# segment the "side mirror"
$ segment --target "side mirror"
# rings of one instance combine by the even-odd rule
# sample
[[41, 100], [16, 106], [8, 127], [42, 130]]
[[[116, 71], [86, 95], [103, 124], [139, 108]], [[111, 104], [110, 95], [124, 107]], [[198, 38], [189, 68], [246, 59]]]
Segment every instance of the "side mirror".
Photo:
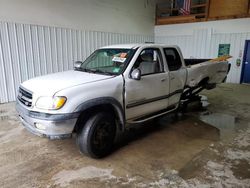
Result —
[[81, 61], [77, 61], [75, 62], [74, 63], [74, 69], [76, 70], [80, 68], [83, 62]]
[[131, 78], [135, 80], [140, 80], [141, 78], [141, 70], [139, 69], [134, 69], [131, 74]]

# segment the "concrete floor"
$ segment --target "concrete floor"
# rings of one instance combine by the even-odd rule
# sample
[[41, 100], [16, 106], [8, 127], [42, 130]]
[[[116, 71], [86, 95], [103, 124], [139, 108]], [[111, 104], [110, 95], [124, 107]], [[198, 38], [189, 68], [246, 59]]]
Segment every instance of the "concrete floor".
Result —
[[192, 108], [184, 115], [177, 118], [171, 115], [165, 117], [161, 119], [129, 130], [121, 138], [114, 152], [109, 156], [100, 160], [91, 159], [79, 154], [74, 139], [52, 141], [32, 135], [22, 127], [17, 117], [13, 103], [0, 105], [0, 187], [99, 187], [224, 187], [249, 187], [250, 181], [250, 86], [242, 85], [223, 84], [213, 90], [201, 93], [208, 97], [208, 101], [204, 101], [204, 104], [210, 103], [206, 109], [200, 110]]

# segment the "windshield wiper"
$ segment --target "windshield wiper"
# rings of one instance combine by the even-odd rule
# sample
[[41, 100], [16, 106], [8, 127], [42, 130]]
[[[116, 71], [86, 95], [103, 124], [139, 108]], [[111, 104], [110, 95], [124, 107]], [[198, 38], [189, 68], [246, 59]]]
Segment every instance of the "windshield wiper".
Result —
[[115, 75], [109, 72], [104, 71], [97, 69], [90, 69], [79, 67], [81, 68], [75, 69], [77, 70], [90, 73], [95, 73], [99, 74], [97, 73], [101, 74], [110, 75]]
[[86, 72], [92, 72], [90, 73], [94, 72], [90, 69], [80, 67], [75, 70]]
[[112, 73], [105, 71], [104, 71], [97, 69], [89, 69], [90, 71], [94, 73], [98, 73], [108, 75], [114, 75]]

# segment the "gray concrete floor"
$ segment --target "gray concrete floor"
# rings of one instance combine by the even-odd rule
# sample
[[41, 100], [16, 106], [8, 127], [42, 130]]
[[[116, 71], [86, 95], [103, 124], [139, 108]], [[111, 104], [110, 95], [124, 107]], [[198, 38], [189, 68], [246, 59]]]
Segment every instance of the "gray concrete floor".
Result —
[[0, 105], [0, 187], [99, 187], [224, 187], [249, 187], [250, 181], [250, 86], [242, 85], [223, 84], [212, 90], [201, 93], [209, 98], [203, 104], [211, 103], [204, 109], [190, 108], [187, 113], [177, 118], [171, 115], [167, 116], [155, 121], [131, 129], [124, 134], [118, 143], [114, 152], [109, 156], [100, 160], [95, 160], [79, 154], [74, 139], [52, 141], [32, 135], [22, 127], [14, 108], [14, 103]]

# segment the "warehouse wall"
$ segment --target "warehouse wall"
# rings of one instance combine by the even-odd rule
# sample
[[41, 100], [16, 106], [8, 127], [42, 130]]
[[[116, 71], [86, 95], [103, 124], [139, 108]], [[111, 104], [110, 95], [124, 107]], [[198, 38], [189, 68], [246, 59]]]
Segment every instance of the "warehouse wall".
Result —
[[68, 70], [73, 68], [73, 62], [77, 60], [83, 60], [92, 52], [99, 47], [112, 44], [125, 43], [142, 43], [148, 41], [153, 41], [154, 37], [150, 35], [121, 34], [117, 33], [103, 32], [70, 29], [55, 27], [41, 26], [26, 24], [21, 24], [4, 22], [0, 22], [0, 103], [15, 101], [18, 86], [21, 82], [34, 77], [60, 71]]
[[0, 0], [0, 20], [2, 21], [23, 23], [39, 25], [43, 25], [79, 29], [110, 32], [115, 33], [124, 33], [146, 35], [153, 35], [154, 29], [154, 15], [155, 9], [154, 0], [125, 0], [127, 1], [119, 0], [46, 0]]
[[148, 41], [154, 41], [154, 3], [150, 0], [140, 0], [136, 1], [130, 0], [126, 1], [118, 0], [115, 1], [103, 0], [14, 0], [0, 0], [0, 103], [15, 101], [18, 87], [21, 82], [34, 77], [51, 73], [72, 69], [74, 61], [84, 59], [92, 52], [99, 47], [112, 44], [123, 43], [142, 43]]
[[242, 61], [244, 49], [245, 41], [250, 39], [250, 18], [246, 18], [244, 19], [240, 19], [217, 21], [205, 22], [182, 24], [171, 25], [157, 26], [155, 28], [155, 41], [161, 43], [170, 44], [176, 44], [180, 46], [183, 52], [184, 58], [214, 58], [218, 56], [218, 50], [219, 44], [231, 44], [230, 49], [230, 54], [234, 57], [229, 61], [232, 65], [231, 71], [228, 76], [227, 82], [236, 83], [240, 83], [240, 80], [242, 64], [238, 67], [235, 60], [239, 59]]

